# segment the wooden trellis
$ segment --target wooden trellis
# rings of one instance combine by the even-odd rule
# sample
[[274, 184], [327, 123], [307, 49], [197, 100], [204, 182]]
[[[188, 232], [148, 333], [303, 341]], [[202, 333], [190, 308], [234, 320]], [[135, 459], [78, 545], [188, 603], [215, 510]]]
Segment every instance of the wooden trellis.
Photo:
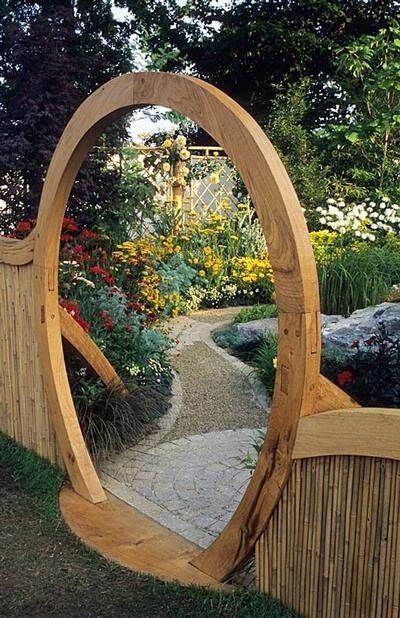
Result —
[[[109, 557], [138, 570], [166, 578], [215, 586], [243, 563], [257, 544], [258, 585], [306, 615], [332, 618], [350, 616], [399, 616], [400, 572], [399, 488], [400, 416], [395, 410], [361, 408], [338, 388], [320, 375], [321, 334], [317, 273], [303, 212], [283, 165], [261, 128], [238, 104], [213, 86], [191, 77], [160, 73], [125, 74], [103, 85], [81, 105], [68, 124], [53, 155], [43, 189], [36, 229], [23, 241], [0, 239], [0, 276], [1, 286], [0, 360], [2, 368], [0, 387], [0, 429], [53, 461], [63, 461], [73, 487], [61, 490], [61, 505], [66, 520], [82, 539]], [[202, 126], [225, 149], [247, 186], [265, 234], [274, 275], [279, 318], [278, 368], [267, 434], [255, 470], [242, 501], [220, 536], [204, 551], [147, 518], [105, 493], [82, 437], [67, 378], [62, 343], [63, 336], [108, 384], [119, 378], [89, 336], [59, 310], [58, 287], [59, 240], [66, 204], [79, 168], [101, 132], [125, 112], [144, 105], [160, 105], [177, 110]]]

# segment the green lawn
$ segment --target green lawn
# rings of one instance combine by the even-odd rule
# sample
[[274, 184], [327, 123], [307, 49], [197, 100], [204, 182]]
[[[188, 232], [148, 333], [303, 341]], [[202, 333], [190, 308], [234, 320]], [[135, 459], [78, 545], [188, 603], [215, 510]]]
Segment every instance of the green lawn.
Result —
[[283, 607], [275, 600], [252, 591], [240, 591], [228, 594], [164, 583], [153, 578], [141, 576], [109, 563], [93, 552], [88, 550], [66, 529], [58, 514], [57, 492], [62, 482], [61, 474], [34, 454], [19, 447], [0, 434], [0, 616], [9, 618], [18, 617], [113, 617], [161, 618], [248, 617], [295, 617], [295, 613]]

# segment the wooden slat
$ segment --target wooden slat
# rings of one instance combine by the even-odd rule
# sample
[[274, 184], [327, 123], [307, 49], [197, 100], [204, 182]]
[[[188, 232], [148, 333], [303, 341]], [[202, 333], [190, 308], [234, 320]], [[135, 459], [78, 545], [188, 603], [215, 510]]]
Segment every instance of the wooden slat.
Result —
[[199, 547], [157, 523], [108, 493], [106, 501], [95, 505], [82, 498], [69, 487], [64, 487], [60, 494], [60, 505], [63, 517], [73, 532], [87, 545], [109, 559], [135, 571], [155, 576], [168, 581], [175, 581], [186, 585], [193, 584], [222, 589], [228, 588], [190, 565], [190, 561], [201, 551]]
[[400, 459], [400, 415], [398, 410], [381, 408], [353, 408], [355, 409], [337, 410], [303, 418], [299, 421], [297, 437], [293, 453], [294, 459], [313, 457], [324, 455], [344, 455], [349, 454]]

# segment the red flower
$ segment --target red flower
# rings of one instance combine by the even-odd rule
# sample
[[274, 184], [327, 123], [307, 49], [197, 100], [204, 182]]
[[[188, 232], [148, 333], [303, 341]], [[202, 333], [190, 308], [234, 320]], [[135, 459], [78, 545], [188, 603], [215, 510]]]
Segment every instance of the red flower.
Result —
[[17, 224], [16, 229], [17, 232], [22, 232], [29, 231], [32, 229], [32, 225], [30, 221], [21, 221]]
[[353, 374], [350, 371], [346, 370], [341, 372], [337, 375], [337, 381], [339, 385], [339, 386], [343, 386], [347, 384], [352, 382], [353, 378]]
[[376, 337], [375, 336], [371, 336], [371, 337], [366, 340], [365, 339], [365, 344], [368, 346], [370, 346], [374, 344], [376, 339]]
[[82, 230], [81, 235], [82, 238], [87, 239], [97, 240], [100, 238], [100, 234], [96, 232], [91, 231], [85, 228], [85, 229]]
[[359, 346], [359, 340], [357, 339], [355, 340], [351, 343], [350, 348], [358, 348]]
[[77, 304], [67, 299], [61, 299], [60, 304], [73, 318], [81, 327], [87, 334], [90, 330], [90, 326], [87, 321], [80, 317], [79, 313], [79, 309]]
[[108, 276], [103, 276], [103, 281], [109, 285], [114, 286], [115, 284], [115, 280], [113, 276], [107, 275]]
[[61, 241], [64, 242], [69, 242], [74, 239], [73, 238], [70, 234], [63, 234], [61, 237]]
[[67, 231], [70, 232], [78, 232], [79, 230], [78, 226], [75, 221], [71, 218], [64, 217], [63, 222], [62, 228]]
[[107, 330], [111, 330], [114, 326], [114, 323], [109, 314], [108, 311], [104, 310], [103, 309], [100, 313], [100, 315], [103, 321], [104, 326]]
[[90, 327], [89, 323], [85, 320], [81, 318], [76, 316], [75, 318], [74, 316], [75, 321], [79, 324], [86, 333], [88, 333], [90, 329]]
[[97, 274], [103, 276], [101, 277], [106, 277], [110, 276], [110, 273], [98, 265], [97, 265], [90, 267], [90, 272], [94, 273], [92, 274]]
[[73, 302], [67, 299], [61, 299], [60, 304], [72, 317], [79, 316], [79, 309], [76, 303]]

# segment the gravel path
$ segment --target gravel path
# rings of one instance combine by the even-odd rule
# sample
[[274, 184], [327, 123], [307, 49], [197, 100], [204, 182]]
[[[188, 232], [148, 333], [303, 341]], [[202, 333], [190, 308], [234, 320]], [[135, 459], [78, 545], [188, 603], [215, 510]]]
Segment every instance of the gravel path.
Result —
[[211, 336], [212, 329], [230, 323], [239, 308], [224, 310], [213, 310], [175, 319], [171, 322], [172, 336], [178, 340], [173, 361], [175, 376], [171, 410], [162, 421], [160, 429], [135, 446], [109, 459], [102, 465], [101, 471], [104, 486], [117, 496], [170, 529], [205, 547], [221, 532], [240, 500], [250, 477], [241, 463], [257, 434], [257, 429], [265, 426], [269, 401], [262, 387], [254, 378], [250, 369], [239, 360], [229, 355], [214, 343]]
[[174, 360], [174, 367], [180, 379], [183, 396], [182, 410], [171, 432], [165, 436], [164, 441], [172, 440], [190, 435], [199, 434], [229, 429], [256, 428], [265, 424], [265, 413], [252, 398], [252, 388], [247, 377], [227, 360], [218, 355], [205, 342], [198, 342], [184, 348], [182, 352]]

